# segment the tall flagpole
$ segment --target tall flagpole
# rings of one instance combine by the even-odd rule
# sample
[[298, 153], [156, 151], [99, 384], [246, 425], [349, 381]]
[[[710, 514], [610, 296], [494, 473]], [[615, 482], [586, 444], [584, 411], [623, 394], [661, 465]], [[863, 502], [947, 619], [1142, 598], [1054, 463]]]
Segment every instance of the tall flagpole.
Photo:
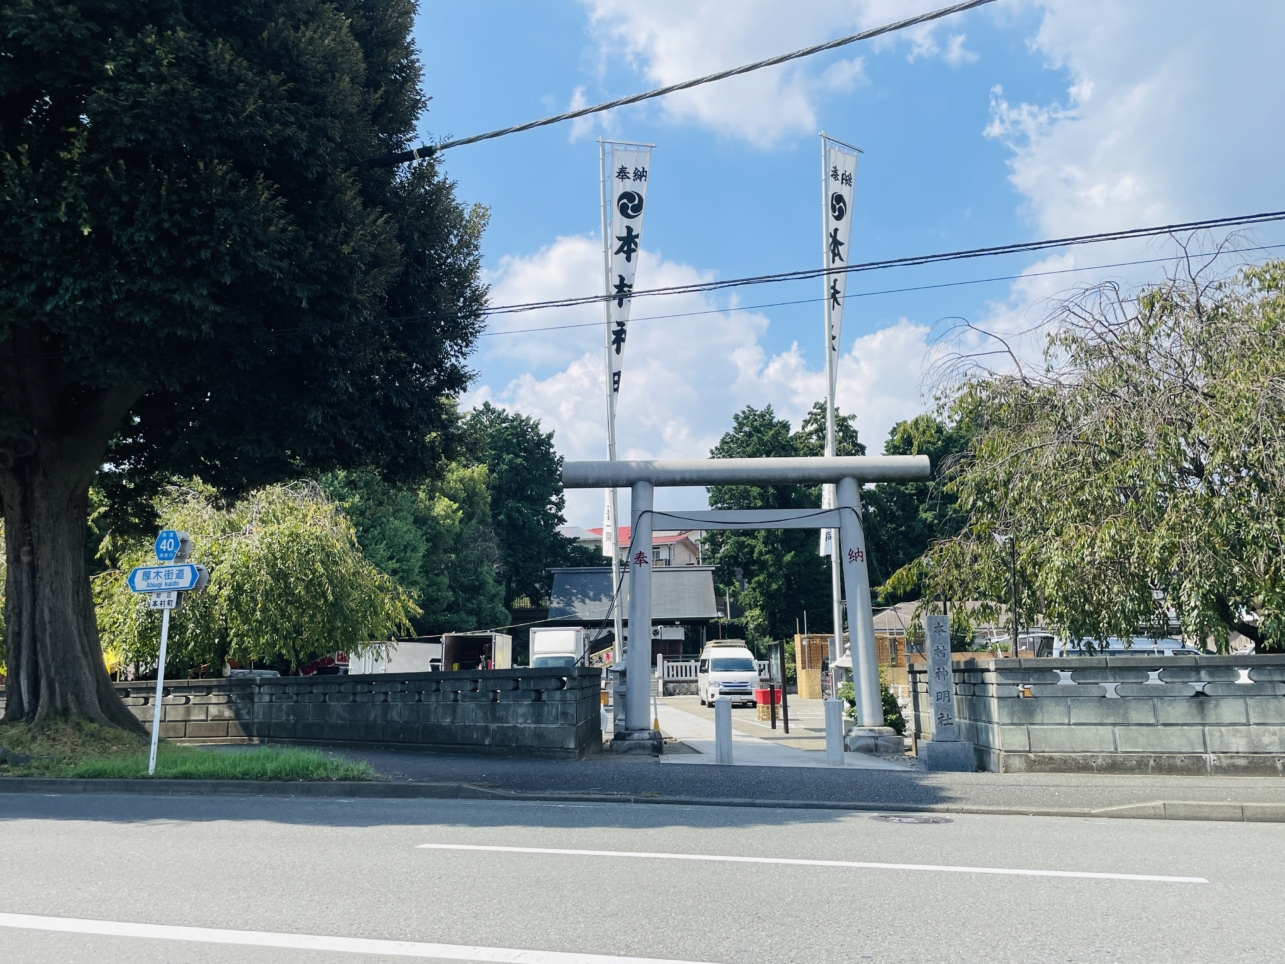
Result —
[[[831, 300], [828, 295], [827, 283], [823, 275], [824, 302], [824, 329], [826, 389], [825, 456], [833, 457], [836, 453], [835, 394], [837, 375], [834, 354], [831, 348], [832, 321], [831, 316]], [[830, 529], [829, 533], [832, 585], [832, 614], [834, 630], [830, 648], [833, 683], [836, 689], [839, 681], [833, 669], [834, 662], [843, 656], [843, 604], [840, 569], [841, 555], [838, 529]], [[823, 243], [823, 265], [828, 265], [828, 244], [825, 238], [825, 214], [828, 192], [827, 136], [821, 131]], [[836, 506], [835, 487], [832, 483], [823, 486], [823, 508], [832, 508]]]
[[[606, 144], [599, 137], [600, 171], [600, 204], [603, 257], [604, 327], [604, 381], [607, 412], [607, 434], [608, 460], [616, 461], [615, 415], [616, 407], [612, 382], [611, 343], [611, 311], [610, 254], [608, 233]], [[604, 525], [604, 548], [610, 549], [612, 585], [614, 642], [613, 649], [613, 665], [620, 665], [623, 655], [623, 626], [622, 601], [617, 595], [620, 585], [620, 572], [618, 542], [618, 512], [617, 489], [607, 489]]]

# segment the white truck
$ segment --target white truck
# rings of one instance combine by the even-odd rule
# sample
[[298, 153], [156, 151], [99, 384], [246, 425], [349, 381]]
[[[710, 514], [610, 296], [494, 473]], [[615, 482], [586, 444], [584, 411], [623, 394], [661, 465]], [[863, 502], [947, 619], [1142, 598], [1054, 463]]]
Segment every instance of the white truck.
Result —
[[759, 686], [758, 662], [742, 640], [719, 640], [707, 642], [698, 662], [697, 688], [701, 705], [713, 705], [713, 701], [721, 696], [727, 697], [734, 703], [755, 704], [754, 690]]
[[589, 640], [588, 630], [581, 628], [539, 627], [530, 629], [530, 644], [529, 648], [530, 664], [531, 668], [546, 667], [570, 667], [584, 662]]

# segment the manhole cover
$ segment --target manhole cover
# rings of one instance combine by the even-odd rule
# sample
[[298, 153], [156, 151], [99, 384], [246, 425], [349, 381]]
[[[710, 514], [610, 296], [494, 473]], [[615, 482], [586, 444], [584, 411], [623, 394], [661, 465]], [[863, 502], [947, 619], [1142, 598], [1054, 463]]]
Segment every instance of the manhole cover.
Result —
[[876, 814], [869, 819], [881, 822], [901, 824], [948, 824], [954, 822], [949, 818], [942, 816], [914, 814]]

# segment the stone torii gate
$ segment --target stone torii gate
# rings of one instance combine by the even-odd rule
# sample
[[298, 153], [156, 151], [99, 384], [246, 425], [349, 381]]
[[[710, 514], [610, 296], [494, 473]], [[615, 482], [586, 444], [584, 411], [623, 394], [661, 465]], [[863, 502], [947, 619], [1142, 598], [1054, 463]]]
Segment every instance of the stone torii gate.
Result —
[[[629, 635], [631, 642], [626, 655], [625, 731], [614, 738], [624, 743], [656, 744], [661, 736], [651, 729], [649, 681], [650, 675], [652, 531], [657, 528], [721, 529], [830, 528], [839, 530], [838, 550], [849, 609], [849, 625], [858, 721], [863, 728], [883, 726], [865, 541], [861, 519], [860, 484], [868, 482], [910, 482], [930, 479], [930, 464], [927, 456], [852, 457], [594, 461], [563, 463], [564, 488], [631, 488], [631, 509]], [[837, 484], [837, 507], [830, 509], [710, 510], [661, 512], [652, 508], [655, 486], [811, 484]], [[842, 627], [835, 627], [836, 641], [842, 641]]]

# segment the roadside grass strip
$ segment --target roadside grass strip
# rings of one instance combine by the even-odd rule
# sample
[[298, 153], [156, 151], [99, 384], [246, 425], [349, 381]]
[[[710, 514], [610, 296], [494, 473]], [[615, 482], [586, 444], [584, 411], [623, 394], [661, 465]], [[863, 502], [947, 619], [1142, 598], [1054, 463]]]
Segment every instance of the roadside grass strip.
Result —
[[[214, 751], [179, 745], [168, 745], [159, 753], [154, 778], [259, 781], [359, 781], [376, 779], [376, 774], [367, 763], [334, 758], [315, 750], [286, 747], [260, 747], [246, 750]], [[93, 760], [87, 760], [68, 768], [62, 775], [74, 778], [103, 778], [108, 779], [147, 778], [148, 752], [141, 752]]]
[[932, 872], [1009, 876], [1065, 878], [1182, 884], [1207, 884], [1207, 878], [1198, 877], [1100, 872], [981, 867], [879, 862], [667, 853], [518, 847], [458, 844], [429, 844], [418, 845], [418, 849], [602, 857], [783, 865], [834, 868]]
[[508, 964], [705, 964], [700, 962], [665, 959], [405, 941], [223, 929], [0, 913], [0, 927], [38, 931], [226, 945], [233, 945], [361, 954]]
[[[57, 720], [35, 726], [19, 723], [0, 725], [0, 776], [88, 779], [148, 779], [148, 742], [144, 736], [79, 720]], [[351, 761], [306, 748], [277, 746], [215, 749], [163, 742], [159, 745], [155, 778], [172, 779], [250, 781], [371, 781], [379, 776], [365, 761]]]

